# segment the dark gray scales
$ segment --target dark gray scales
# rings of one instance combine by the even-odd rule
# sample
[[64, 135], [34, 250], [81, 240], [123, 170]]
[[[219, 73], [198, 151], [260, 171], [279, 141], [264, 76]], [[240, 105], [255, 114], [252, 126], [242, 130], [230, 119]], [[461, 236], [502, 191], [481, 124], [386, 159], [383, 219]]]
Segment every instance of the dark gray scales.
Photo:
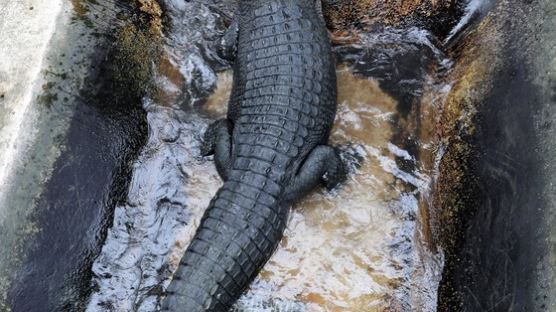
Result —
[[213, 154], [217, 170], [225, 183], [212, 200], [191, 243], [182, 259], [173, 281], [168, 288], [162, 310], [187, 312], [208, 311], [227, 311], [246, 289], [275, 250], [285, 230], [290, 203], [301, 198], [321, 183], [332, 189], [344, 175], [343, 166], [335, 150], [327, 144], [336, 111], [336, 81], [335, 66], [327, 30], [317, 7], [312, 0], [254, 0], [242, 1], [228, 32], [224, 35], [218, 48], [219, 55], [234, 61], [234, 79], [227, 117], [210, 125], [205, 134], [201, 152], [205, 156]]

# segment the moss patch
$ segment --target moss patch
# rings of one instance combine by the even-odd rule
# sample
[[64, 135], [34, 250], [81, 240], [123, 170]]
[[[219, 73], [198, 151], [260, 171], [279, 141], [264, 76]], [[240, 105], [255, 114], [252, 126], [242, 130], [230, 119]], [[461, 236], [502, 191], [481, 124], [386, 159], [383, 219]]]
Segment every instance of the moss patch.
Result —
[[475, 140], [478, 130], [476, 126], [479, 122], [479, 113], [485, 104], [484, 100], [492, 88], [492, 82], [500, 65], [501, 34], [493, 17], [487, 16], [483, 21], [468, 33], [465, 39], [452, 49], [452, 55], [457, 61], [447, 79], [454, 82], [451, 90], [437, 119], [436, 134], [441, 145], [444, 149], [444, 154], [438, 165], [438, 181], [433, 187], [433, 209], [431, 213], [432, 240], [445, 252], [445, 268], [439, 290], [439, 311], [460, 311], [463, 307], [462, 294], [456, 284], [454, 270], [460, 266], [462, 260], [457, 257], [464, 237], [467, 222], [474, 215], [480, 191], [475, 165], [479, 159], [478, 151]]
[[326, 4], [333, 1], [324, 1], [323, 11], [329, 27], [337, 37], [348, 37], [363, 29], [367, 29], [375, 25], [392, 26], [396, 27], [409, 26], [417, 26], [425, 28], [432, 32], [437, 36], [441, 38], [445, 37], [459, 19], [463, 12], [466, 1], [456, 0], [406, 0], [396, 1], [374, 0], [361, 0], [357, 1], [336, 1], [332, 4]]
[[133, 23], [127, 23], [123, 27], [118, 30], [117, 39], [110, 54], [110, 63], [108, 66], [108, 73], [113, 84], [110, 88], [117, 91], [122, 97], [137, 96], [141, 96], [149, 94], [153, 91], [152, 77], [159, 61], [161, 53], [160, 44], [160, 37], [155, 35], [141, 27]]

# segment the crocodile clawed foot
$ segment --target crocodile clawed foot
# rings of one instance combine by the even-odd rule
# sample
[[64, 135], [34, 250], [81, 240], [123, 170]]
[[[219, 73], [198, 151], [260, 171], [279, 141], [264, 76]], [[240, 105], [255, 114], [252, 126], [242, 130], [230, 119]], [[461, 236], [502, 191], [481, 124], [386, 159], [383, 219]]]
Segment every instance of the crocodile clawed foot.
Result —
[[330, 191], [334, 189], [340, 184], [345, 181], [347, 177], [347, 173], [344, 164], [340, 163], [334, 170], [327, 171], [322, 178], [324, 182], [324, 184], [327, 190]]
[[202, 144], [200, 150], [200, 154], [202, 157], [206, 157], [211, 156], [214, 154], [214, 148], [211, 147], [206, 144]]
[[239, 31], [239, 26], [237, 18], [234, 18], [231, 24], [228, 29], [222, 37], [217, 41], [213, 43], [214, 50], [219, 57], [224, 60], [231, 62], [236, 58], [237, 52], [237, 43]]
[[347, 169], [346, 165], [342, 159], [340, 155], [339, 150], [335, 148], [334, 151], [335, 157], [330, 160], [332, 160], [322, 178], [325, 187], [330, 191], [337, 187], [340, 183], [344, 182], [347, 178]]
[[219, 58], [228, 62], [232, 62], [235, 59], [237, 52], [235, 45], [231, 45], [227, 44], [224, 40], [226, 39], [222, 39], [218, 41], [213, 43], [212, 42], [212, 47], [216, 54]]
[[346, 175], [350, 175], [356, 173], [361, 167], [366, 158], [367, 153], [364, 146], [360, 144], [350, 144], [352, 143], [343, 145], [337, 147], [337, 151], [340, 157], [342, 163], [345, 169]]
[[221, 177], [225, 180], [228, 175], [230, 169], [232, 144], [231, 136], [233, 127], [231, 122], [227, 119], [219, 119], [211, 124], [209, 126], [204, 134], [200, 149], [200, 154], [204, 157], [213, 155], [217, 170]]
[[361, 166], [365, 158], [366, 153], [363, 146], [355, 144], [350, 144], [339, 146], [334, 148], [336, 155], [338, 155], [336, 163], [331, 166], [325, 173], [323, 177], [324, 186], [330, 191], [337, 187], [340, 184], [346, 181], [349, 175], [354, 174]]

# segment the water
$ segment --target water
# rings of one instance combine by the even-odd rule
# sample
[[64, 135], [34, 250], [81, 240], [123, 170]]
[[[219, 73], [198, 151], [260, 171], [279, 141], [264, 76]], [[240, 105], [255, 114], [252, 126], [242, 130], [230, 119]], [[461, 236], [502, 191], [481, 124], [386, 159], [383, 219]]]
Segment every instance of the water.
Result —
[[[435, 85], [428, 73], [428, 65], [445, 66], [449, 63], [432, 41], [430, 34], [417, 28], [403, 29], [386, 28], [364, 36], [358, 45], [340, 47], [336, 52], [346, 65], [338, 67], [340, 109], [330, 142], [344, 149], [344, 156], [353, 166], [349, 181], [338, 191], [331, 193], [319, 190], [294, 206], [288, 228], [280, 247], [236, 308], [241, 311], [381, 311], [390, 307], [403, 311], [415, 306], [431, 312], [436, 306], [436, 290], [442, 267], [442, 253], [430, 251], [426, 239], [427, 196], [434, 164], [420, 154], [432, 153], [433, 139], [427, 134], [428, 124], [417, 126], [423, 115], [430, 114], [436, 105], [433, 100], [420, 102], [423, 89], [434, 88], [441, 94], [447, 90], [444, 86]], [[205, 43], [218, 37], [225, 23], [215, 5], [198, 2], [166, 1], [164, 5], [169, 22], [164, 38], [165, 43], [162, 69], [157, 77], [158, 90], [155, 96], [142, 100], [149, 126], [148, 142], [135, 163], [126, 203], [115, 208], [113, 223], [101, 252], [93, 266], [95, 288], [87, 311], [152, 311], [160, 304], [161, 296], [209, 201], [221, 184], [212, 161], [199, 156], [200, 138], [207, 124], [223, 115], [231, 86], [231, 74], [227, 72], [217, 74], [214, 69], [225, 68], [226, 64], [213, 58]], [[407, 108], [413, 105], [419, 106], [418, 113]], [[405, 59], [418, 60], [417, 67]]]
[[143, 102], [149, 126], [148, 141], [135, 164], [126, 203], [115, 210], [113, 226], [109, 231], [103, 248], [93, 267], [95, 290], [86, 311], [108, 310], [115, 311], [127, 310], [152, 311], [159, 305], [162, 292], [169, 283], [171, 275], [196, 228], [203, 210], [208, 204], [209, 194], [215, 193], [220, 182], [211, 163], [199, 157], [199, 145], [201, 133], [209, 121], [191, 107], [204, 95], [209, 94], [216, 82], [216, 73], [202, 58], [199, 48], [209, 34], [215, 37], [218, 18], [207, 6], [199, 3], [175, 1], [165, 3], [167, 12], [174, 18], [170, 22], [160, 74], [156, 79], [158, 87], [153, 99], [145, 98]]

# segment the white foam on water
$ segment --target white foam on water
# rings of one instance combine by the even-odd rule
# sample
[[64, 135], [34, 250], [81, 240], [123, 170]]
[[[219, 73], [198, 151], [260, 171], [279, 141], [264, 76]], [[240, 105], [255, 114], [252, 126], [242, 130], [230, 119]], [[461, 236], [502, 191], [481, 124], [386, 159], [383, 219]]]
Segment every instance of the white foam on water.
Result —
[[204, 190], [196, 194], [214, 193], [220, 182], [215, 179], [215, 170], [209, 162], [199, 157], [198, 135], [206, 126], [206, 121], [195, 115], [191, 115], [181, 110], [160, 106], [147, 99], [144, 105], [149, 126], [149, 137], [146, 145], [134, 165], [131, 183], [129, 188], [127, 205], [116, 207], [114, 214], [114, 223], [108, 234], [100, 255], [93, 264], [94, 279], [96, 286], [86, 311], [104, 311], [108, 308], [114, 311], [154, 311], [159, 303], [160, 291], [166, 288], [181, 256], [198, 223], [198, 218], [208, 203], [188, 194], [188, 189], [199, 187]]
[[[373, 147], [369, 147], [368, 150], [369, 154], [377, 158], [380, 163], [381, 167], [387, 172], [407, 183], [408, 183], [418, 188], [422, 191], [426, 191], [428, 187], [430, 181], [428, 177], [424, 174], [417, 172], [412, 173], [401, 170], [396, 164], [395, 160], [390, 157], [381, 154], [381, 153], [378, 149]], [[397, 156], [403, 155], [409, 157], [410, 161], [414, 158], [406, 151], [398, 148], [392, 149], [396, 146], [389, 142], [388, 147], [391, 153]]]
[[448, 42], [464, 28], [471, 20], [475, 14], [479, 12], [484, 10], [487, 5], [491, 0], [468, 0], [467, 6], [466, 6], [464, 14], [458, 23], [451, 31], [448, 36], [445, 40], [445, 42]]
[[415, 158], [412, 156], [406, 151], [391, 143], [388, 143], [388, 150], [395, 155], [402, 158], [406, 160], [415, 162]]

